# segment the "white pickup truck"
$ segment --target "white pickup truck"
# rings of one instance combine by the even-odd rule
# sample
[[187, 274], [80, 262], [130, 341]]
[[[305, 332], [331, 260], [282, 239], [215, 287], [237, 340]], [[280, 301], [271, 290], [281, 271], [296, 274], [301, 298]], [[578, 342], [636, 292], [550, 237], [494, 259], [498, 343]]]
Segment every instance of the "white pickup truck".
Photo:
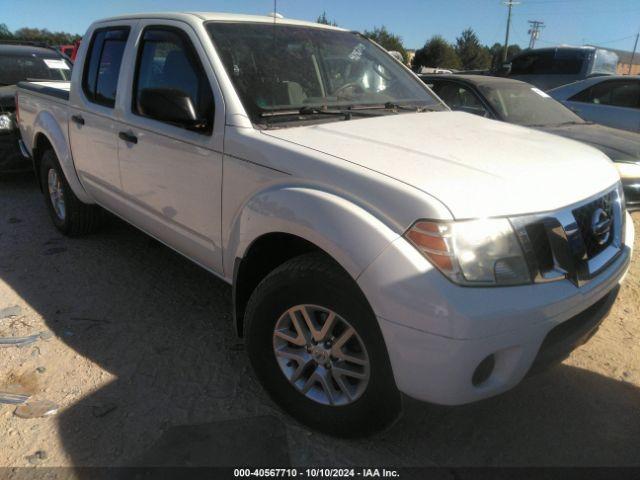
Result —
[[107, 209], [232, 284], [234, 317], [258, 378], [277, 403], [302, 422], [328, 433], [347, 436], [371, 433], [391, 424], [401, 411], [401, 392], [424, 401], [452, 405], [479, 400], [511, 389], [529, 373], [562, 358], [592, 335], [608, 312], [628, 268], [634, 235], [616, 170], [602, 153], [579, 143], [513, 125], [450, 111], [414, 74], [362, 35], [333, 27], [273, 17], [198, 13], [125, 16], [94, 22], [85, 36], [69, 83], [22, 83], [18, 89], [19, 123], [26, 151], [33, 161], [52, 220], [61, 232], [72, 236], [94, 232]]

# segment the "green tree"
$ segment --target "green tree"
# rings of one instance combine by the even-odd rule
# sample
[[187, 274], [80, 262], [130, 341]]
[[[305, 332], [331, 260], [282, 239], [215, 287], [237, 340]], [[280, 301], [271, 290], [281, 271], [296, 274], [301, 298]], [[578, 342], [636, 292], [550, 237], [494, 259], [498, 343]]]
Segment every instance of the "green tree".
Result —
[[334, 21], [336, 20], [328, 20], [325, 10], [318, 18], [317, 17], [316, 23], [323, 24], [327, 25], [338, 26], [337, 22]]
[[464, 70], [480, 70], [490, 68], [491, 64], [491, 56], [487, 48], [481, 45], [477, 35], [470, 27], [462, 32], [461, 36], [456, 39], [455, 49]]
[[13, 35], [14, 39], [27, 41], [42, 42], [53, 46], [57, 45], [74, 43], [73, 42], [82, 38], [80, 35], [63, 32], [52, 32], [47, 29], [30, 28], [26, 27], [15, 31]]
[[[499, 69], [503, 62], [503, 53], [504, 45], [499, 43], [495, 43], [489, 50], [490, 54], [492, 58], [491, 67], [492, 71], [495, 71]], [[507, 53], [507, 62], [510, 62], [512, 58], [519, 54], [522, 50], [520, 46], [516, 44], [508, 46]]]
[[455, 50], [442, 36], [436, 35], [426, 42], [424, 46], [416, 51], [415, 55], [412, 62], [412, 68], [417, 71], [422, 67], [457, 69], [461, 68], [461, 63]]
[[0, 25], [0, 39], [11, 39], [14, 37], [13, 36], [6, 24], [2, 23]]
[[371, 31], [365, 30], [364, 35], [377, 43], [388, 51], [398, 51], [402, 56], [404, 64], [408, 62], [408, 54], [406, 49], [403, 44], [401, 37], [388, 31], [384, 25], [380, 27], [376, 27]]

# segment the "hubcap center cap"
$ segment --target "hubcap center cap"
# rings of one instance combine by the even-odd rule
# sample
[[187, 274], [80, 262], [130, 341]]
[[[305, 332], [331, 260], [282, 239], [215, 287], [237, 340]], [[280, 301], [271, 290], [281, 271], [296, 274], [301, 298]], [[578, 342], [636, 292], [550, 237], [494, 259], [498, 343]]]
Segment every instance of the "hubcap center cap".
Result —
[[330, 358], [330, 352], [326, 349], [318, 345], [312, 347], [311, 354], [316, 362], [320, 364], [324, 364], [328, 362]]

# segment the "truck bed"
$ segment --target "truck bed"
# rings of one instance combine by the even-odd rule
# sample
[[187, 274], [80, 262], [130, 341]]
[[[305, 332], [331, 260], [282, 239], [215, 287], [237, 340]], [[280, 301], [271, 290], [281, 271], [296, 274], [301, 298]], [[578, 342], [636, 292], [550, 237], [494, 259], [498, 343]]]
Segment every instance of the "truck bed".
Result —
[[71, 82], [67, 81], [34, 81], [32, 82], [19, 82], [18, 87], [22, 89], [46, 95], [53, 96], [60, 99], [68, 101]]

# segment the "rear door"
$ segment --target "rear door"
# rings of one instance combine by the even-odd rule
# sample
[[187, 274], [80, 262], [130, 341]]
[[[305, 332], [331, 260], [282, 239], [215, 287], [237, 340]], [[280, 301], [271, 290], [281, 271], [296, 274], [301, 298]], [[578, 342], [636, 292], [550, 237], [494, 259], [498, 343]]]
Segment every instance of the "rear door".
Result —
[[[221, 228], [222, 160], [224, 126], [224, 105], [215, 75], [198, 36], [187, 23], [168, 20], [142, 20], [136, 30], [136, 52], [127, 60], [131, 66], [126, 81], [127, 97], [122, 99], [123, 127], [117, 132], [120, 166], [127, 216], [132, 222], [202, 265], [217, 272], [222, 270]], [[141, 108], [141, 95], [145, 90], [152, 91], [159, 89], [178, 91], [188, 94], [199, 113], [208, 120], [208, 128], [196, 130], [188, 126], [164, 121], [157, 115]]]
[[604, 80], [584, 90], [570, 98], [565, 104], [583, 118], [587, 120], [617, 128], [640, 132], [640, 81], [636, 79], [615, 79], [613, 80]]
[[83, 68], [74, 70], [70, 98], [71, 107], [70, 111], [69, 128], [70, 143], [76, 169], [84, 187], [98, 202], [108, 208], [112, 208], [121, 188], [116, 139], [116, 123], [120, 113], [116, 107], [116, 98], [120, 89], [119, 80], [122, 62], [131, 31], [136, 22], [132, 21], [104, 24], [92, 32], [84, 55]]

